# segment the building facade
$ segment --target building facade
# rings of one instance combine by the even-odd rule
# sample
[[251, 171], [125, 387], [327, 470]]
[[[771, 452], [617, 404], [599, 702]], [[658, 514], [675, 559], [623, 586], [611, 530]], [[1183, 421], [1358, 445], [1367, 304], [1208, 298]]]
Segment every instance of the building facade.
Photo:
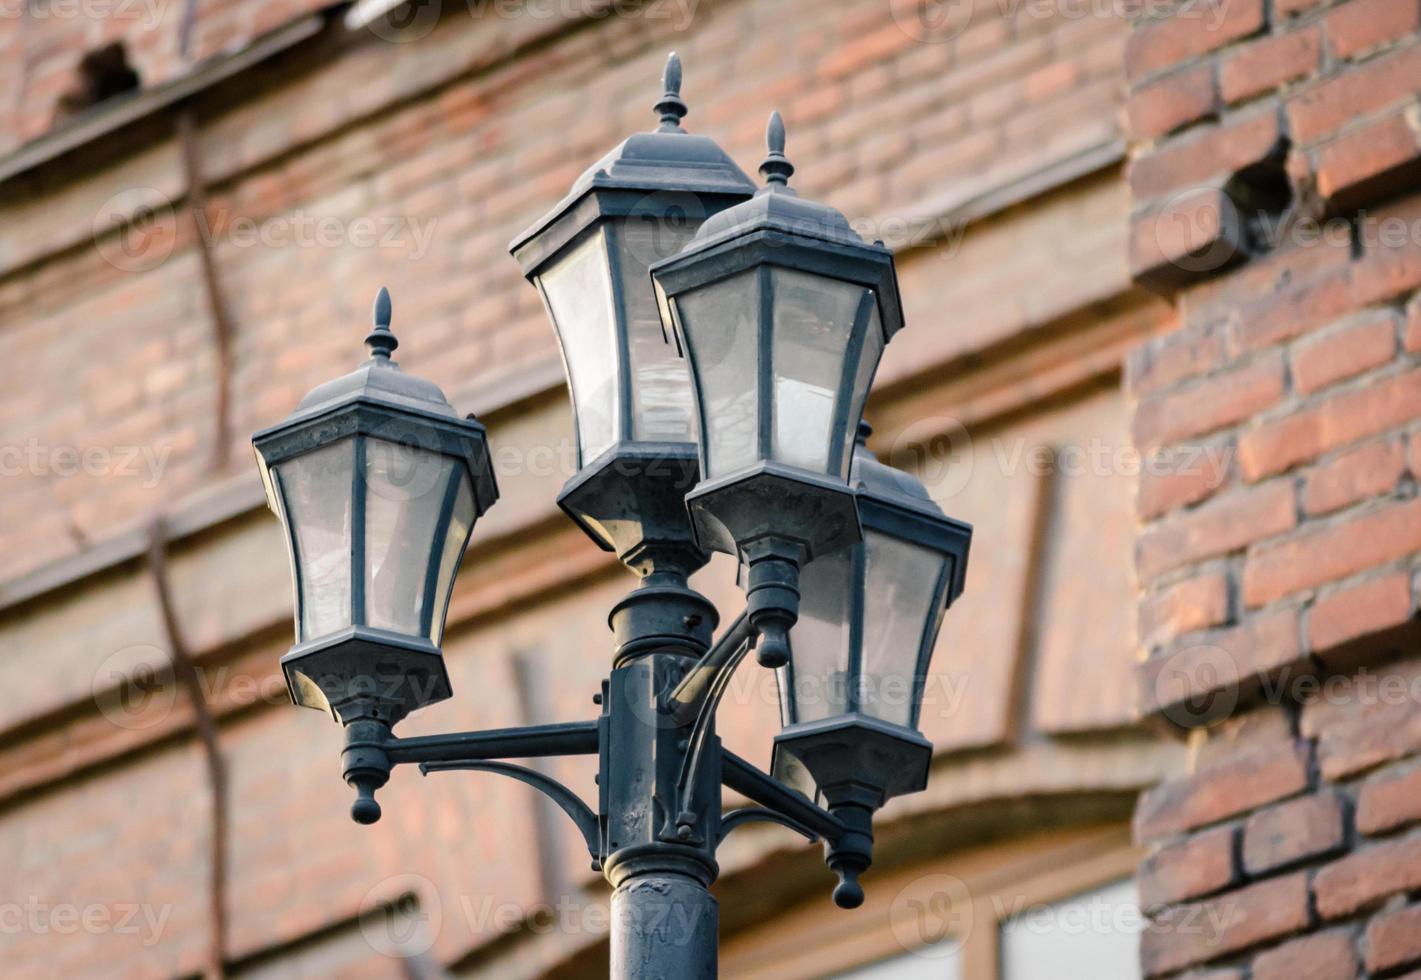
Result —
[[[737, 831], [721, 853], [722, 971], [734, 977], [968, 977], [1394, 975], [1421, 964], [1409, 894], [1421, 889], [1421, 777], [1406, 758], [1421, 747], [1415, 633], [1421, 402], [1417, 170], [1421, 169], [1421, 7], [1399, 0], [1197, 0], [1193, 2], [606, 0], [327, 5], [283, 0], [33, 0], [0, 20], [0, 335], [7, 340], [0, 378], [0, 948], [7, 976], [579, 977], [605, 974], [606, 890], [561, 815], [524, 787], [484, 775], [395, 772], [376, 826], [353, 825], [330, 720], [289, 706], [276, 662], [291, 641], [289, 578], [277, 524], [265, 509], [247, 435], [285, 416], [305, 391], [358, 362], [375, 289], [391, 288], [402, 362], [488, 424], [503, 499], [478, 525], [451, 606], [445, 649], [455, 696], [403, 723], [401, 734], [587, 718], [611, 657], [605, 613], [634, 581], [558, 512], [553, 500], [572, 470], [571, 422], [554, 335], [505, 246], [624, 135], [651, 127], [665, 52], [683, 57], [689, 129], [713, 136], [750, 171], [770, 109], [784, 113], [800, 192], [832, 204], [896, 251], [908, 326], [889, 348], [868, 408], [880, 457], [918, 473], [945, 511], [976, 526], [966, 594], [946, 617], [922, 714], [938, 753], [929, 788], [884, 810], [862, 910], [836, 910], [819, 851], [775, 826]], [[779, 719], [773, 678], [747, 664], [726, 699], [719, 731], [729, 748], [763, 766]], [[695, 581], [730, 616], [740, 602], [732, 564], [717, 559]], [[572, 760], [548, 769], [588, 797], [592, 769]]]

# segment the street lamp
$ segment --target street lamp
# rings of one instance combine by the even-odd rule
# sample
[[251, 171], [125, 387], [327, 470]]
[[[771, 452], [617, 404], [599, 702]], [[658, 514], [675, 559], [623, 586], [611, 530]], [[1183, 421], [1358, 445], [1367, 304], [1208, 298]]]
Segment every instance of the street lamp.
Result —
[[779, 113], [772, 114], [767, 133], [769, 152], [759, 170], [767, 183], [752, 199], [710, 218], [681, 252], [651, 267], [664, 319], [681, 344], [690, 368], [699, 424], [702, 480], [686, 498], [702, 546], [740, 556], [746, 564], [747, 608], [760, 636], [756, 654], [764, 667], [780, 667], [789, 659], [788, 632], [797, 617], [799, 570], [805, 563], [860, 540], [859, 519], [846, 481], [856, 430], [883, 348], [903, 324], [892, 254], [880, 244], [865, 244], [838, 210], [800, 198], [787, 184], [795, 169], [784, 156], [785, 132]]
[[[749, 821], [773, 821], [824, 844], [839, 906], [854, 907], [864, 898], [856, 878], [872, 860], [872, 814], [887, 798], [923, 787], [932, 747], [915, 731], [924, 675], [944, 609], [961, 591], [971, 529], [945, 517], [911, 478], [877, 462], [854, 438], [878, 359], [902, 320], [890, 253], [857, 237], [840, 214], [790, 192], [781, 124], [773, 117], [760, 192], [712, 141], [681, 130], [680, 65], [673, 55], [665, 74], [658, 131], [632, 137], [583, 175], [563, 203], [511, 247], [543, 298], [563, 352], [575, 414], [579, 468], [558, 503], [600, 546], [613, 551], [641, 580], [611, 611], [612, 667], [593, 700], [602, 707], [596, 720], [408, 738], [391, 730], [411, 710], [451, 695], [440, 649], [449, 593], [473, 524], [497, 498], [483, 425], [457, 416], [435, 386], [398, 371], [386, 292], [377, 299], [370, 360], [355, 373], [312, 391], [288, 420], [253, 437], [270, 505], [285, 528], [295, 588], [296, 645], [282, 660], [293, 702], [329, 710], [345, 726], [344, 775], [357, 792], [353, 818], [367, 824], [381, 815], [373, 796], [395, 765], [417, 763], [423, 773], [472, 769], [516, 778], [547, 794], [577, 825], [594, 867], [612, 884], [611, 971], [614, 977], [715, 977], [717, 852], [727, 833]], [[723, 748], [715, 733], [715, 714], [735, 670], [750, 650], [779, 671], [785, 725], [775, 745], [775, 778]], [[687, 580], [706, 560], [706, 548], [736, 553], [746, 570], [748, 608], [714, 639], [719, 613]], [[598, 756], [597, 809], [536, 767], [508, 761], [562, 755]], [[723, 813], [722, 786], [744, 795], [753, 805]], [[908, 686], [895, 700], [876, 688], [901, 674]]]

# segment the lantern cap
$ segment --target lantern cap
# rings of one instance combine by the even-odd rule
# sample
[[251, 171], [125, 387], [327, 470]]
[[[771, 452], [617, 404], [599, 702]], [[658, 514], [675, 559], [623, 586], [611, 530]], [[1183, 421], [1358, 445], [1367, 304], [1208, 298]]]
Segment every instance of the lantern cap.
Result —
[[370, 401], [452, 419], [460, 418], [439, 387], [432, 382], [403, 372], [390, 356], [400, 343], [391, 330], [392, 306], [388, 290], [381, 286], [374, 303], [372, 329], [365, 339], [371, 357], [353, 372], [318, 386], [303, 398], [288, 421], [325, 411], [339, 404], [352, 401]]
[[785, 155], [785, 127], [780, 114], [774, 111], [769, 120], [766, 137], [768, 151], [759, 171], [767, 182], [751, 199], [712, 216], [700, 228], [682, 254], [712, 246], [728, 239], [767, 229], [787, 235], [886, 252], [881, 245], [870, 245], [854, 231], [843, 214], [829, 205], [801, 198], [787, 183], [795, 168]]
[[[660, 121], [656, 130], [631, 135], [581, 174], [565, 197], [556, 206], [512, 241], [509, 247], [529, 274], [556, 249], [527, 248], [538, 238], [581, 206], [588, 195], [606, 194], [612, 199], [598, 203], [587, 215], [579, 215], [574, 227], [558, 238], [560, 246], [602, 213], [656, 212], [644, 198], [657, 193], [683, 193], [710, 198], [700, 203], [705, 214], [724, 206], [719, 198], [746, 199], [755, 192], [755, 184], [723, 149], [710, 137], [687, 133], [679, 123], [689, 110], [680, 95], [682, 69], [678, 55], [670, 53], [663, 76], [663, 94], [653, 107]], [[630, 194], [629, 200], [617, 200], [617, 193]]]

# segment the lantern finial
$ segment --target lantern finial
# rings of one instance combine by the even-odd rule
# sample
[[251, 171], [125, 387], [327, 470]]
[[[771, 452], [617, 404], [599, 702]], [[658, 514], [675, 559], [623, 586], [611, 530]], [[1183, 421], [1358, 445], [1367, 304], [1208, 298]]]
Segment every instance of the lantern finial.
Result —
[[768, 152], [758, 171], [767, 180], [767, 189], [773, 190], [786, 187], [789, 178], [796, 170], [784, 154], [785, 142], [785, 127], [779, 111], [773, 111], [770, 117], [766, 136]]
[[671, 52], [668, 56], [663, 75], [664, 93], [653, 108], [660, 116], [659, 132], [684, 132], [679, 122], [688, 112], [688, 108], [680, 95], [682, 80], [682, 68], [680, 58], [675, 52]]
[[389, 361], [390, 355], [400, 344], [390, 328], [392, 313], [392, 304], [388, 289], [382, 286], [376, 296], [373, 307], [373, 328], [364, 341], [370, 349], [371, 357]]

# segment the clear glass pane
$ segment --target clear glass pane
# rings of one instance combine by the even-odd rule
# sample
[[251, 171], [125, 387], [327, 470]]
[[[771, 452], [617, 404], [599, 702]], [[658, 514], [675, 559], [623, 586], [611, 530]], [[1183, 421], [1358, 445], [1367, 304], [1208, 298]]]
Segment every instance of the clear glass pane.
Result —
[[841, 714], [848, 710], [848, 677], [849, 645], [848, 614], [851, 598], [853, 556], [857, 549], [846, 550], [816, 559], [804, 567], [801, 574], [802, 599], [799, 619], [791, 633], [792, 666], [794, 687], [793, 696], [796, 722], [813, 721]]
[[692, 368], [698, 377], [704, 422], [702, 441], [707, 463], [706, 479], [727, 475], [758, 460], [758, 396], [760, 292], [757, 273], [751, 270], [679, 296], [675, 301]]
[[464, 465], [456, 465], [453, 476], [457, 482], [453, 509], [442, 547], [437, 580], [433, 589], [433, 605], [430, 612], [431, 640], [441, 646], [448, 603], [456, 576], [475, 521], [475, 510], [470, 478]]
[[865, 547], [867, 558], [862, 670], [860, 680], [860, 706], [865, 713], [893, 723], [908, 726], [912, 723], [913, 693], [925, 626], [930, 621], [936, 625], [941, 617], [939, 582], [945, 559], [937, 553], [883, 533], [865, 529]]
[[839, 391], [844, 378], [844, 359], [864, 290], [858, 286], [794, 270], [776, 268], [772, 270], [774, 318], [773, 363], [775, 402], [772, 453], [775, 460], [820, 473], [829, 473], [828, 460]]
[[1080, 976], [1103, 980], [1137, 980], [1141, 976], [1138, 957], [1139, 935], [1144, 925], [1134, 881], [1124, 881], [1055, 903], [1033, 906], [1001, 926], [1002, 977], [1006, 980], [1074, 980]]
[[618, 350], [609, 271], [603, 236], [600, 231], [589, 236], [539, 277], [564, 357], [578, 426], [580, 453], [579, 465], [596, 457], [616, 441], [620, 404], [617, 382]]
[[354, 479], [354, 438], [348, 438], [278, 464], [275, 470], [285, 506], [297, 580], [297, 638], [300, 643], [332, 633], [351, 624], [351, 514]]
[[437, 548], [435, 538], [443, 509], [451, 504], [451, 484], [458, 461], [441, 453], [380, 439], [366, 439], [365, 573], [366, 622], [371, 626], [421, 636], [426, 597]]
[[664, 333], [648, 269], [653, 262], [679, 252], [695, 228], [687, 222], [660, 221], [641, 216], [624, 219], [614, 230], [619, 279], [621, 279], [626, 333], [630, 360], [633, 438], [648, 441], [685, 442], [695, 441], [689, 372], [674, 343]]
[[858, 426], [863, 416], [866, 401], [884, 349], [884, 343], [879, 313], [875, 302], [871, 309], [851, 396], [850, 410], [845, 420], [846, 426], [843, 457], [836, 461], [830, 461], [831, 466], [837, 467], [840, 477], [848, 478]]
[[844, 972], [832, 974], [833, 980], [959, 980], [962, 976], [962, 958], [960, 941], [950, 940], [934, 945], [926, 946], [909, 953], [883, 960]]

